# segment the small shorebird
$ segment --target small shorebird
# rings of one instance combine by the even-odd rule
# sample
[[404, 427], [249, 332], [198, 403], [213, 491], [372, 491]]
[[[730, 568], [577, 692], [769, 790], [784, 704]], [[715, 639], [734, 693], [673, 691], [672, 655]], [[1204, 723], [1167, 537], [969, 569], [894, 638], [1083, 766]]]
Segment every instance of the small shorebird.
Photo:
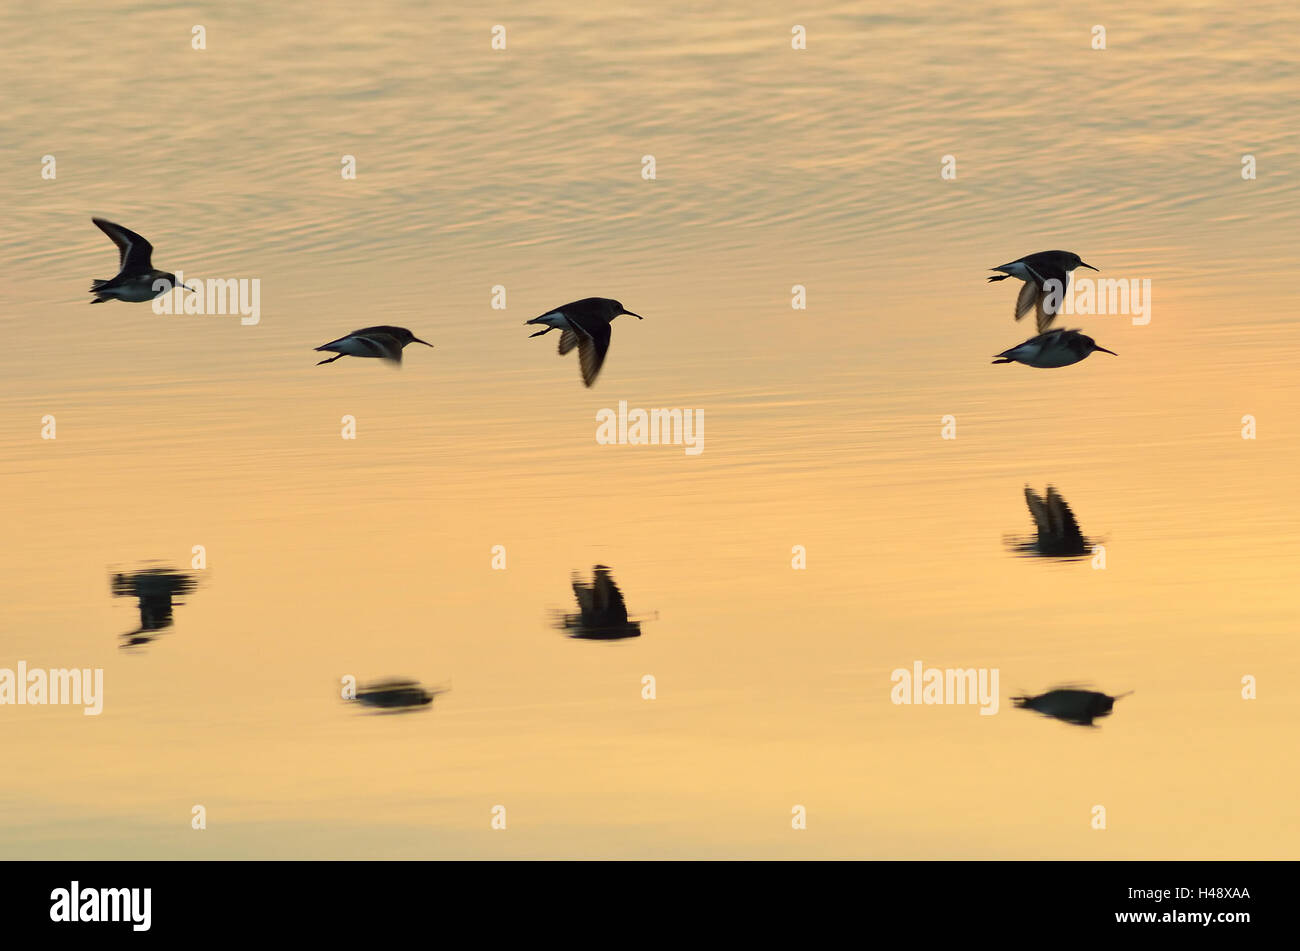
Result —
[[1045, 716], [1053, 717], [1077, 725], [1092, 726], [1094, 719], [1110, 715], [1115, 701], [1132, 693], [1132, 691], [1114, 697], [1098, 692], [1070, 687], [1060, 687], [1037, 696], [1011, 697], [1015, 707], [1031, 709]]
[[543, 329], [529, 336], [540, 336], [554, 329], [563, 331], [559, 340], [558, 353], [563, 356], [577, 346], [583, 383], [588, 387], [592, 385], [602, 365], [610, 345], [612, 320], [623, 313], [643, 320], [640, 315], [627, 310], [616, 300], [594, 297], [569, 303], [525, 322], [525, 325], [546, 324]]
[[1070, 508], [1054, 487], [1048, 485], [1045, 500], [1026, 485], [1024, 491], [1026, 502], [1037, 529], [1036, 541], [1021, 549], [1047, 556], [1081, 556], [1090, 553], [1089, 541], [1084, 537]]
[[374, 326], [354, 331], [343, 337], [316, 348], [316, 351], [335, 352], [336, 356], [319, 361], [317, 365], [333, 362], [343, 356], [368, 357], [378, 358], [401, 365], [403, 348], [413, 342], [434, 346], [416, 337], [406, 328], [391, 326]]
[[1056, 329], [1038, 335], [995, 356], [994, 364], [1018, 362], [1028, 366], [1040, 368], [1056, 368], [1078, 363], [1095, 351], [1118, 355], [1113, 352], [1096, 344], [1095, 340], [1077, 330]]
[[559, 626], [570, 632], [571, 637], [585, 639], [621, 639], [641, 636], [641, 621], [630, 620], [624, 599], [607, 566], [597, 565], [593, 567], [593, 581], [589, 584], [583, 581], [575, 574], [572, 580], [573, 591], [581, 613], [564, 615]]
[[431, 704], [436, 696], [448, 692], [450, 688], [427, 688], [415, 681], [395, 679], [389, 679], [362, 686], [357, 691], [356, 700], [363, 705], [392, 710], [400, 710], [416, 708]]
[[1046, 287], [1048, 281], [1056, 281], [1058, 296], [1064, 294], [1071, 273], [1078, 267], [1084, 267], [1094, 270], [1098, 269], [1083, 262], [1077, 254], [1067, 251], [1053, 250], [1031, 254], [1009, 263], [990, 269], [1005, 273], [987, 278], [989, 282], [1001, 281], [1013, 276], [1025, 282], [1020, 291], [1015, 305], [1014, 318], [1019, 320], [1032, 309], [1036, 311], [1037, 327], [1040, 334], [1049, 328], [1056, 315], [1056, 308], [1047, 306], [1048, 291]]
[[152, 245], [141, 236], [119, 225], [100, 218], [91, 219], [114, 243], [120, 251], [119, 273], [111, 280], [93, 279], [90, 293], [97, 295], [90, 303], [99, 303], [114, 299], [133, 302], [148, 301], [171, 291], [175, 285], [191, 291], [196, 290], [182, 284], [178, 285], [174, 274], [153, 268], [151, 263]]

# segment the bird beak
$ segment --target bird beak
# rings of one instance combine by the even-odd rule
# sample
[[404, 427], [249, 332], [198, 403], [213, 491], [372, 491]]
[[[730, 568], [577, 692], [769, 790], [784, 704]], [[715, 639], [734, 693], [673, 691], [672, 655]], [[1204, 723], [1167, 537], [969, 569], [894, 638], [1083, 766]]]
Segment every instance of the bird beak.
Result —
[[625, 310], [621, 312], [624, 314], [637, 317], [639, 319], [645, 319], [641, 315]]
[[1091, 269], [1095, 271], [1099, 271], [1099, 269], [1087, 264], [1084, 262], [1080, 261], [1080, 266], [1085, 267]]
[[1115, 355], [1119, 355], [1114, 352], [1102, 347], [1094, 345], [1096, 350], [1110, 354]]
[[429, 343], [418, 338], [412, 337], [412, 342], [420, 343], [428, 346], [433, 347], [433, 345]]

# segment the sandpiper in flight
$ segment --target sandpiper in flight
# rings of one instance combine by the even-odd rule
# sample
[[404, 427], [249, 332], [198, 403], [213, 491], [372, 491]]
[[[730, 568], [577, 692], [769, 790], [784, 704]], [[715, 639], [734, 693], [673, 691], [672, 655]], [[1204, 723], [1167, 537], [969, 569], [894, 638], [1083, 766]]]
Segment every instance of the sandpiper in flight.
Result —
[[1084, 267], [1094, 270], [1098, 269], [1082, 261], [1079, 255], [1069, 251], [1053, 250], [1031, 254], [1009, 263], [990, 269], [1004, 273], [987, 278], [989, 282], [1001, 281], [1013, 276], [1025, 282], [1020, 291], [1015, 306], [1014, 317], [1018, 321], [1032, 309], [1036, 311], [1037, 327], [1040, 334], [1049, 328], [1056, 315], [1057, 307], [1049, 305], [1047, 281], [1056, 281], [1058, 299], [1052, 303], [1059, 304], [1059, 296], [1064, 294], [1071, 273], [1078, 267]]
[[1082, 534], [1076, 519], [1069, 506], [1053, 485], [1048, 485], [1045, 498], [1040, 496], [1028, 486], [1024, 487], [1025, 499], [1037, 530], [1036, 538], [1029, 549], [1037, 554], [1048, 556], [1080, 556], [1090, 552], [1090, 544]]
[[593, 580], [589, 583], [583, 581], [575, 574], [572, 580], [572, 588], [579, 607], [579, 614], [564, 615], [560, 620], [560, 627], [568, 631], [572, 637], [581, 639], [614, 640], [641, 636], [641, 622], [629, 618], [624, 598], [607, 566], [597, 565], [593, 569]]
[[994, 364], [1017, 362], [1036, 368], [1056, 368], [1078, 363], [1095, 351], [1118, 355], [1111, 351], [1098, 345], [1093, 339], [1076, 330], [1056, 329], [1038, 335], [995, 356]]
[[616, 300], [594, 297], [569, 303], [525, 322], [525, 324], [546, 324], [543, 329], [529, 336], [536, 337], [555, 329], [562, 330], [558, 348], [559, 355], [565, 355], [577, 345], [579, 352], [580, 368], [584, 384], [589, 388], [593, 384], [606, 356], [610, 344], [612, 319], [624, 314], [644, 319], [639, 315], [627, 310]]
[[338, 355], [318, 362], [318, 366], [347, 356], [378, 358], [401, 365], [403, 347], [413, 342], [434, 346], [414, 336], [412, 332], [405, 328], [385, 325], [363, 328], [316, 348], [314, 350], [333, 352]]
[[415, 681], [400, 679], [388, 679], [359, 687], [354, 698], [363, 705], [391, 710], [406, 710], [430, 705], [437, 695], [448, 692], [450, 688], [427, 688]]
[[1020, 696], [1011, 698], [1016, 707], [1030, 709], [1044, 716], [1052, 717], [1081, 726], [1093, 726], [1093, 719], [1110, 715], [1116, 700], [1128, 695], [1133, 691], [1113, 697], [1103, 693], [1068, 686], [1054, 689], [1037, 696]]
[[191, 291], [196, 290], [182, 284], [178, 285], [174, 274], [153, 268], [151, 263], [152, 245], [141, 236], [119, 225], [101, 218], [92, 218], [93, 223], [108, 235], [120, 251], [119, 273], [111, 280], [93, 279], [90, 293], [96, 295], [91, 304], [114, 299], [135, 302], [148, 301], [171, 291], [175, 285]]

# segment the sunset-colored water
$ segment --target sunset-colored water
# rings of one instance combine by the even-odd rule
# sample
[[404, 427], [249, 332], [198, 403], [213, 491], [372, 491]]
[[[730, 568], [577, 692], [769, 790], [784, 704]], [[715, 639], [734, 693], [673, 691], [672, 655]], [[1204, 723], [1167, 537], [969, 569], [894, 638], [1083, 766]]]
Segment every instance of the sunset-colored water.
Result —
[[[67, 706], [0, 706], [0, 856], [24, 858], [680, 857], [1033, 858], [1297, 858], [1300, 513], [1296, 223], [1300, 208], [1300, 8], [1287, 4], [885, 4], [657, 4], [638, 13], [549, 0], [458, 14], [415, 3], [187, 6], [59, 2], [0, 10], [0, 198], [4, 355], [0, 359], [0, 667], [103, 668], [103, 713]], [[985, 283], [990, 267], [1051, 247], [1076, 250], [1105, 277], [1151, 282], [1149, 323], [1118, 314], [1067, 319], [1113, 351], [1058, 370], [989, 363], [1035, 330], [1011, 318], [1018, 282]], [[157, 315], [147, 302], [86, 306], [91, 278], [113, 277], [118, 253], [90, 217], [116, 220], [154, 243], [154, 265], [193, 279], [260, 280], [260, 317]], [[596, 385], [523, 321], [592, 294], [616, 298], [646, 319], [619, 317]], [[141, 619], [132, 598], [112, 596], [110, 575], [154, 564], [190, 571], [195, 545], [207, 556], [171, 627], [146, 645], [118, 647]], [[570, 577], [608, 564], [643, 635], [618, 642], [566, 639], [553, 615], [576, 610]], [[596, 413], [620, 405], [702, 411], [703, 448], [598, 444]], [[998, 670], [998, 713], [972, 705], [895, 705], [891, 671], [923, 666]], [[1023, 488], [1057, 488], [1105, 559], [1052, 560], [1015, 551], [1032, 527]], [[1127, 696], [1091, 730], [1013, 709], [1010, 697], [1067, 682]], [[355, 357], [318, 367], [315, 346], [374, 323], [408, 327], [436, 348], [408, 347], [401, 371]], [[401, 715], [368, 714], [339, 699], [345, 676], [451, 686], [429, 708]]]

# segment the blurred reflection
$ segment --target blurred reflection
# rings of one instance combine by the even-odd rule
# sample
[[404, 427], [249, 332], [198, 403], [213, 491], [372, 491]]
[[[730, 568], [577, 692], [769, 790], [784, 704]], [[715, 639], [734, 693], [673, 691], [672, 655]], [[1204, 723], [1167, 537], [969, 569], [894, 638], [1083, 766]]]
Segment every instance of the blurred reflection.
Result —
[[581, 613], [563, 615], [558, 626], [569, 633], [571, 637], [587, 639], [619, 639], [639, 637], [641, 633], [640, 621], [630, 620], [622, 594], [613, 579], [609, 567], [597, 564], [593, 569], [593, 581], [589, 584], [580, 580], [575, 572], [571, 584]]
[[1053, 717], [1076, 725], [1093, 726], [1093, 719], [1110, 715], [1115, 701], [1127, 695], [1132, 691], [1114, 697], [1098, 692], [1071, 687], [1061, 687], [1037, 696], [1011, 697], [1016, 707], [1034, 710], [1045, 716]]
[[114, 596], [133, 596], [137, 598], [140, 614], [140, 627], [122, 635], [122, 647], [137, 646], [151, 642], [158, 633], [173, 625], [174, 597], [186, 594], [194, 589], [197, 583], [193, 577], [182, 572], [164, 568], [149, 568], [138, 572], [114, 574], [111, 580], [111, 591]]
[[358, 687], [356, 701], [366, 706], [382, 709], [391, 712], [406, 712], [429, 706], [436, 696], [449, 691], [449, 687], [427, 688], [415, 680], [387, 679]]
[[1022, 553], [1051, 557], [1078, 557], [1088, 555], [1091, 549], [1091, 542], [1083, 536], [1076, 520], [1068, 505], [1053, 486], [1048, 485], [1045, 499], [1038, 495], [1027, 485], [1024, 490], [1026, 502], [1036, 527], [1036, 538], [1023, 540], [1012, 545], [1013, 549]]

